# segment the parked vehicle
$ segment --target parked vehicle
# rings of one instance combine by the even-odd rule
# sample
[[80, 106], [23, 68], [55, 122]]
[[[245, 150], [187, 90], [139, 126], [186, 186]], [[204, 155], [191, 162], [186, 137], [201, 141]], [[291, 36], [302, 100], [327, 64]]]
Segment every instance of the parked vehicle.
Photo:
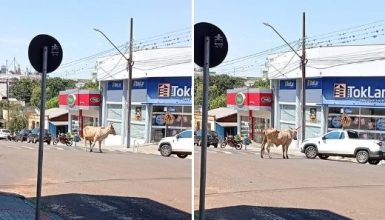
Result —
[[[39, 140], [40, 132], [40, 128], [35, 128], [34, 127], [27, 137], [27, 141], [28, 143], [32, 142], [33, 143], [37, 143]], [[43, 138], [43, 142], [46, 142], [49, 146], [51, 142], [51, 135], [47, 129], [45, 129], [44, 132]]]
[[21, 141], [21, 142], [26, 141], [27, 141], [27, 138], [31, 131], [32, 130], [27, 129], [23, 129], [19, 131], [14, 138], [14, 139], [16, 142]]
[[[210, 147], [208, 146], [212, 145], [216, 148], [217, 148], [219, 141], [218, 134], [214, 131], [208, 131], [208, 136], [207, 143], [208, 143], [207, 147]], [[195, 132], [194, 133], [194, 144], [198, 145], [196, 146], [201, 146], [202, 138], [202, 132], [203, 131], [199, 130]]]
[[222, 141], [221, 148], [225, 148], [228, 144], [231, 147], [233, 147], [238, 150], [242, 149], [242, 142], [241, 138], [236, 136], [237, 137], [235, 137], [231, 135], [227, 136], [223, 142]]
[[180, 158], [186, 158], [187, 156], [192, 154], [193, 147], [192, 140], [193, 142], [192, 135], [192, 130], [185, 130], [174, 136], [162, 138], [159, 143], [158, 151], [160, 151], [160, 154], [165, 157], [169, 157], [171, 154], [175, 154]]
[[0, 139], [9, 139], [9, 138], [11, 134], [9, 130], [7, 129], [0, 129]]
[[60, 134], [56, 137], [53, 139], [53, 144], [55, 145], [59, 142], [68, 146], [72, 146], [73, 142], [73, 137], [72, 139], [69, 135], [62, 133]]
[[367, 162], [374, 165], [379, 163], [381, 160], [385, 159], [385, 146], [383, 146], [383, 142], [379, 140], [367, 140], [359, 139], [358, 132], [351, 130], [334, 130], [320, 137], [314, 138], [305, 139], [301, 146], [301, 152], [305, 154], [308, 159], [313, 159], [317, 156], [322, 159], [326, 159], [331, 156], [355, 157], [358, 162], [363, 164]]

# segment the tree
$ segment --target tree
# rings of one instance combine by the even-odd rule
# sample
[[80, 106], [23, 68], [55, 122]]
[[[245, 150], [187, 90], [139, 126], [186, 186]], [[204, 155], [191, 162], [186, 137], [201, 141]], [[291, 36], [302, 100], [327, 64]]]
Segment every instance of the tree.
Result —
[[69, 79], [64, 79], [57, 77], [53, 77], [55, 78], [48, 78], [47, 81], [47, 100], [49, 100], [53, 98], [58, 96], [60, 91], [63, 91], [67, 89], [75, 88], [76, 81]]
[[[226, 106], [226, 97], [227, 89], [239, 88], [244, 86], [245, 79], [238, 77], [234, 77], [227, 75], [210, 75], [209, 84], [209, 109], [217, 108]], [[195, 76], [194, 85], [194, 105], [201, 106], [203, 102], [203, 98], [202, 94], [203, 90], [203, 81], [202, 76]]]
[[261, 79], [256, 80], [253, 85], [253, 87], [258, 88], [270, 88], [270, 80], [269, 80], [265, 78], [261, 78]]
[[93, 82], [92, 80], [88, 80], [88, 82], [87, 80], [83, 88], [86, 89], [98, 89], [99, 87], [99, 85], [97, 81]]
[[40, 109], [41, 101], [41, 90], [40, 86], [35, 86], [33, 89], [30, 102], [31, 106], [34, 106]]
[[38, 80], [24, 79], [20, 79], [19, 81], [15, 81], [13, 85], [9, 87], [10, 97], [11, 97], [15, 98], [20, 101], [24, 101], [26, 103], [30, 103], [30, 102], [32, 91], [35, 85], [40, 85], [39, 81]]
[[57, 95], [56, 97], [54, 97], [46, 102], [46, 109], [54, 108], [59, 107], [59, 103]]

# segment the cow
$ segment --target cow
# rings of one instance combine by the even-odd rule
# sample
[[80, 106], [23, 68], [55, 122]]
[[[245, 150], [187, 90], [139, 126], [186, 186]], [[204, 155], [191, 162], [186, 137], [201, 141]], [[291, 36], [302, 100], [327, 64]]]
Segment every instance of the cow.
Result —
[[264, 150], [266, 146], [269, 158], [271, 158], [270, 152], [270, 148], [271, 144], [273, 144], [277, 146], [282, 145], [283, 157], [285, 159], [289, 159], [288, 154], [288, 148], [291, 143], [293, 139], [297, 141], [297, 130], [300, 128], [294, 129], [292, 129], [292, 128], [280, 131], [277, 129], [272, 128], [268, 128], [264, 130], [263, 135], [263, 139], [261, 147], [261, 158], [263, 158]]
[[100, 127], [88, 126], [84, 127], [83, 132], [83, 137], [85, 141], [85, 148], [87, 149], [86, 144], [87, 146], [87, 140], [89, 141], [90, 145], [90, 153], [98, 140], [99, 144], [99, 152], [102, 153], [101, 147], [101, 143], [109, 134], [116, 135], [116, 133], [112, 123], [109, 126], [105, 127]]

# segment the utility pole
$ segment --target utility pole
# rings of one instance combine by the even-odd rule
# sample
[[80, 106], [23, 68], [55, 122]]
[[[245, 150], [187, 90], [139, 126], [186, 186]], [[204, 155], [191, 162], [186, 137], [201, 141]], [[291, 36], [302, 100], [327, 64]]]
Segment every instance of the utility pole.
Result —
[[128, 109], [127, 116], [127, 144], [126, 142], [127, 148], [130, 148], [130, 140], [131, 134], [130, 130], [131, 126], [131, 114], [132, 86], [132, 77], [133, 57], [133, 18], [131, 18], [130, 23], [130, 36], [129, 55], [129, 59], [127, 64], [128, 72], [128, 78], [127, 89], [128, 95], [127, 100], [128, 98], [127, 109]]
[[302, 143], [304, 139], [305, 141], [306, 120], [306, 62], [307, 64], [306, 55], [306, 45], [305, 36], [306, 38], [305, 29], [305, 12], [303, 12], [303, 23], [302, 44], [302, 56], [298, 54], [298, 53], [283, 37], [274, 27], [267, 23], [263, 23], [264, 25], [269, 27], [284, 41], [295, 54], [299, 57], [301, 62], [302, 78], [302, 90], [301, 94], [302, 94], [301, 102], [302, 106], [301, 111], [302, 118], [301, 123], [302, 137]]
[[127, 95], [127, 138], [126, 142], [127, 148], [130, 148], [130, 135], [131, 115], [131, 109], [132, 83], [132, 66], [134, 65], [133, 58], [133, 50], [132, 52], [133, 46], [133, 18], [131, 18], [130, 37], [129, 53], [130, 57], [128, 58], [123, 54], [115, 44], [100, 30], [96, 28], [92, 29], [102, 34], [114, 47], [122, 56], [127, 62], [127, 66], [126, 68], [128, 72], [128, 76]]
[[11, 128], [10, 127], [10, 110], [9, 95], [9, 79], [6, 79], [6, 83], [7, 99], [7, 109], [8, 107], [7, 116], [7, 129]]
[[305, 12], [303, 12], [303, 24], [302, 43], [302, 54], [301, 58], [302, 78], [302, 123], [301, 127], [302, 133], [302, 143], [305, 139], [306, 123], [306, 61], [306, 47], [305, 36], [306, 38], [305, 29]]

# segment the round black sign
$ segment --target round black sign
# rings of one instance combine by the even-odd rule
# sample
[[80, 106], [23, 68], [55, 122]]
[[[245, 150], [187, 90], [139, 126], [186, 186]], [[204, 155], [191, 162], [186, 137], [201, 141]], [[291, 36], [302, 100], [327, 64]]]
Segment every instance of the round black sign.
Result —
[[34, 37], [31, 41], [28, 50], [28, 54], [30, 62], [34, 69], [42, 74], [43, 68], [43, 52], [45, 45], [48, 49], [47, 68], [47, 73], [52, 72], [58, 68], [61, 63], [63, 57], [63, 53], [62, 48], [60, 44], [56, 39], [51, 36], [45, 34], [41, 34]]
[[204, 40], [205, 36], [210, 37], [210, 50], [209, 63], [209, 67], [214, 67], [220, 64], [225, 58], [227, 54], [228, 50], [228, 45], [226, 37], [222, 31], [216, 26], [212, 24], [204, 22], [194, 24], [194, 61], [198, 66], [203, 67], [204, 63]]

